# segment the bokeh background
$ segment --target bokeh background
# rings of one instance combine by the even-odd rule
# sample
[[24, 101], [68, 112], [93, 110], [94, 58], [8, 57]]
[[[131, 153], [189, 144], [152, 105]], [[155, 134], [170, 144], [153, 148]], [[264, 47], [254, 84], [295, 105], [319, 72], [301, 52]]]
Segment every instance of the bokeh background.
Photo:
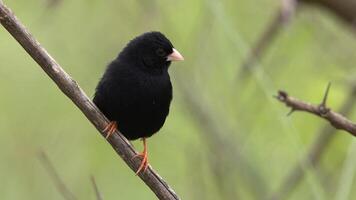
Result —
[[[349, 119], [355, 119], [353, 101], [356, 97], [350, 96], [356, 73], [356, 38], [351, 26], [330, 11], [326, 11], [319, 6], [304, 6], [285, 23], [253, 70], [241, 72], [241, 66], [256, 42], [280, 8], [282, 2], [270, 0], [198, 0], [192, 1], [154, 0], [150, 1], [86, 0], [69, 1], [65, 0], [4, 0], [7, 4], [48, 51], [91, 97], [105, 67], [132, 37], [147, 31], [158, 30], [166, 34], [185, 58], [184, 62], [174, 63], [170, 69], [174, 90], [174, 98], [169, 117], [160, 132], [149, 139], [150, 163], [175, 190], [182, 199], [265, 199], [281, 195], [280, 199], [356, 199], [356, 182], [354, 176], [356, 168], [356, 141], [351, 135], [342, 131], [336, 131], [323, 120], [305, 113], [295, 113], [287, 117], [288, 109], [273, 97], [279, 89], [284, 89], [294, 96], [316, 104], [320, 103], [328, 82], [333, 82], [327, 105], [336, 110], [348, 101]], [[12, 200], [25, 199], [63, 199], [38, 157], [39, 150], [45, 151], [68, 188], [80, 199], [96, 199], [89, 178], [93, 174], [105, 199], [156, 199], [154, 195], [144, 184], [123, 162], [77, 108], [58, 89], [55, 85], [9, 34], [0, 27], [0, 199]], [[324, 148], [317, 153], [320, 160], [299, 164], [314, 144], [324, 140]], [[299, 165], [300, 181], [285, 192], [281, 189], [289, 184], [286, 178]], [[132, 142], [138, 150], [142, 150], [141, 141]]]

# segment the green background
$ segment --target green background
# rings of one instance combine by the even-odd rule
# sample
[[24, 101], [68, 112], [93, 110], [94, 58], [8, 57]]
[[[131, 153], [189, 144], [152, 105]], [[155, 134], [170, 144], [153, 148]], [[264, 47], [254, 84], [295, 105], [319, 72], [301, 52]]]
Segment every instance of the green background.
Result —
[[[174, 97], [169, 117], [160, 132], [148, 140], [151, 165], [175, 190], [182, 199], [262, 199], [276, 189], [290, 170], [304, 154], [322, 126], [328, 124], [323, 120], [305, 113], [296, 113], [286, 118], [288, 109], [272, 97], [280, 89], [284, 89], [294, 96], [313, 103], [320, 103], [327, 83], [333, 82], [327, 105], [336, 110], [341, 105], [355, 76], [356, 50], [356, 40], [354, 34], [342, 23], [329, 13], [313, 8], [303, 8], [283, 29], [255, 70], [242, 78], [238, 74], [241, 65], [252, 45], [270, 21], [278, 7], [278, 1], [267, 0], [219, 1], [210, 0], [154, 1], [135, 0], [131, 1], [97, 0], [58, 1], [56, 5], [44, 0], [7, 0], [6, 3], [46, 49], [79, 84], [89, 96], [93, 95], [94, 89], [106, 66], [132, 37], [147, 31], [158, 30], [164, 33], [185, 58], [185, 62], [173, 63], [170, 69], [174, 90]], [[105, 199], [155, 199], [154, 195], [145, 185], [124, 163], [72, 102], [63, 95], [56, 86], [8, 33], [1, 27], [0, 37], [0, 199], [63, 199], [38, 158], [38, 152], [42, 150], [46, 152], [69, 189], [80, 199], [96, 199], [89, 178], [93, 174]], [[356, 140], [346, 132], [338, 131], [323, 156], [320, 165], [306, 171], [307, 176], [287, 199], [352, 199], [356, 194], [356, 182], [353, 176], [356, 169]], [[132, 142], [139, 151], [143, 148], [140, 141]]]

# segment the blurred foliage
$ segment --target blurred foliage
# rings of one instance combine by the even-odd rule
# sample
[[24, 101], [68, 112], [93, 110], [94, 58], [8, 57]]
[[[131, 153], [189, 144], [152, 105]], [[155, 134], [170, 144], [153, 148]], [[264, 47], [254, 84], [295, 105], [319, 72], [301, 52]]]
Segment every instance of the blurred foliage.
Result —
[[[253, 168], [265, 182], [267, 193], [276, 188], [312, 142], [318, 129], [327, 122], [307, 114], [296, 113], [286, 118], [287, 109], [272, 97], [278, 89], [284, 89], [292, 95], [314, 103], [320, 103], [325, 87], [330, 80], [333, 84], [328, 102], [329, 106], [336, 109], [343, 101], [355, 73], [356, 36], [331, 15], [314, 8], [304, 8], [281, 33], [246, 83], [236, 80], [240, 65], [251, 47], [277, 9], [278, 1], [266, 0], [223, 1], [205, 0], [187, 1], [159, 0], [147, 1], [85, 0], [69, 1], [28, 0], [4, 1], [48, 51], [81, 86], [91, 96], [107, 63], [114, 58], [128, 40], [146, 31], [155, 30], [163, 31], [187, 60], [173, 64], [170, 70], [174, 88], [174, 98], [170, 115], [161, 131], [149, 140], [150, 162], [183, 199], [231, 199], [238, 196], [242, 199], [256, 199], [260, 183], [247, 184], [245, 176]], [[81, 199], [96, 199], [89, 178], [93, 173], [105, 199], [155, 199], [154, 195], [119, 158], [81, 113], [57, 88], [36, 64], [2, 27], [0, 33], [0, 148], [0, 199], [62, 199], [45, 170], [38, 160], [37, 152], [41, 149], [46, 151], [69, 188]], [[336, 192], [348, 190], [350, 198], [356, 195], [355, 179], [349, 184], [341, 184], [347, 170], [355, 172], [355, 162], [345, 161], [353, 137], [346, 133], [339, 131], [316, 170], [308, 170], [308, 177], [294, 192], [289, 199], [334, 199]], [[186, 102], [186, 88], [208, 113], [224, 139], [234, 147], [252, 167], [248, 169], [238, 166], [240, 162], [231, 154], [209, 149], [212, 139]], [[141, 142], [135, 140], [134, 145], [141, 150]], [[214, 172], [214, 163], [223, 170]], [[224, 158], [216, 162], [215, 158]]]

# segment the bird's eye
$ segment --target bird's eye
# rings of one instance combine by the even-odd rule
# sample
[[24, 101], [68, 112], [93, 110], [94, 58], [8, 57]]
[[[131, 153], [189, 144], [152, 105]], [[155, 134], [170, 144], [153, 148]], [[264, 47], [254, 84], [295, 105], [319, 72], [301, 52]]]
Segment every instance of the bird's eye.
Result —
[[156, 50], [156, 53], [157, 55], [162, 57], [165, 56], [166, 52], [161, 48], [160, 48]]

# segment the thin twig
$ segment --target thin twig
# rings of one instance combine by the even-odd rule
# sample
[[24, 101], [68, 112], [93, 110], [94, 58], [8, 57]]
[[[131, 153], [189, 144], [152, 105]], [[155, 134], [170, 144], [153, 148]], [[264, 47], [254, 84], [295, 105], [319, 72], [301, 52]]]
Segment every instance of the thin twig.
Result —
[[[335, 135], [336, 129], [328, 125], [324, 125], [318, 132], [315, 137], [314, 141], [307, 152], [301, 160], [297, 163], [295, 165], [290, 171], [286, 177], [281, 183], [277, 190], [270, 195], [267, 199], [272, 200], [278, 200], [285, 199], [301, 181], [305, 174], [305, 167], [301, 166], [315, 166], [319, 161], [322, 156], [327, 149], [328, 146], [336, 134]], [[341, 107], [338, 112], [339, 113], [345, 116], [348, 116], [356, 105], [356, 84], [353, 84], [350, 89], [349, 93], [345, 101]]]
[[330, 122], [331, 125], [337, 129], [343, 130], [348, 132], [354, 136], [356, 136], [356, 124], [355, 124], [340, 114], [333, 111], [323, 105], [315, 105], [305, 102], [302, 101], [290, 96], [285, 92], [283, 91], [279, 91], [278, 95], [276, 97], [279, 101], [283, 102], [287, 106], [291, 108], [296, 111], [302, 111], [310, 113], [323, 118]]
[[41, 151], [39, 153], [39, 158], [42, 164], [47, 171], [56, 187], [56, 188], [61, 195], [62, 195], [64, 199], [69, 200], [75, 200], [77, 199], [71, 191], [67, 188], [65, 184], [60, 177], [57, 172], [53, 165], [49, 159], [45, 152]]
[[103, 200], [102, 196], [96, 183], [94, 176], [90, 176], [92, 177], [90, 178], [94, 189], [96, 195], [96, 199], [99, 200]]
[[[108, 121], [100, 111], [92, 102], [80, 87], [61, 67], [48, 53], [39, 43], [27, 30], [7, 7], [1, 3], [0, 6], [0, 22], [4, 27], [22, 46], [27, 52], [40, 66], [57, 85], [62, 92], [76, 104], [76, 105], [101, 134], [104, 138], [105, 134], [102, 130], [108, 123]], [[140, 173], [139, 176], [156, 195], [160, 199], [179, 199], [175, 192], [168, 185], [150, 166], [144, 173]], [[139, 159], [132, 159], [137, 153], [127, 139], [120, 133], [117, 131], [108, 141], [116, 152], [126, 163], [133, 171], [137, 170], [140, 164]]]

